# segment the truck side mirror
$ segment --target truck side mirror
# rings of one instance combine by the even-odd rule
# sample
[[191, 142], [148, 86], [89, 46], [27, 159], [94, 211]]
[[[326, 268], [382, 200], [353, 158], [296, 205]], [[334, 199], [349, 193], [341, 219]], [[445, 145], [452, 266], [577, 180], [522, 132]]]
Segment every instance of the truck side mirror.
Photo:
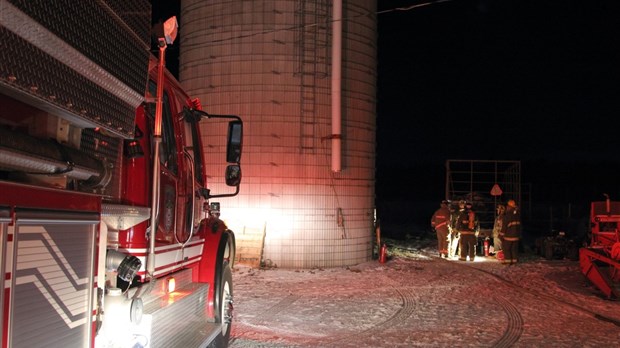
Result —
[[228, 165], [226, 168], [225, 177], [225, 181], [227, 186], [239, 186], [241, 181], [241, 168], [238, 164], [234, 164], [232, 165]]
[[[240, 120], [237, 120], [229, 122], [226, 159], [228, 163], [240, 163], [240, 159], [242, 150], [243, 128], [243, 124]], [[226, 173], [228, 174], [229, 170], [228, 167]], [[235, 185], [228, 185], [231, 186], [237, 186]], [[240, 175], [240, 168], [239, 173]]]

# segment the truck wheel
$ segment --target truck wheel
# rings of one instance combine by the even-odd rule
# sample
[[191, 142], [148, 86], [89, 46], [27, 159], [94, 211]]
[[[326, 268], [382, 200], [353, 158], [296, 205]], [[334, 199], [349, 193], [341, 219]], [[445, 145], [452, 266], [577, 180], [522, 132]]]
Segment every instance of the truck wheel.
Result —
[[226, 233], [228, 237], [227, 242], [227, 248], [224, 255], [225, 259], [229, 264], [231, 269], [235, 268], [234, 267], [236, 255], [236, 240], [234, 234], [231, 230], [226, 230]]
[[208, 346], [214, 348], [224, 348], [228, 347], [232, 325], [233, 313], [233, 296], [232, 273], [231, 269], [228, 263], [224, 262], [222, 269], [222, 272], [219, 284], [217, 284], [215, 322], [221, 325], [221, 330], [213, 342]]

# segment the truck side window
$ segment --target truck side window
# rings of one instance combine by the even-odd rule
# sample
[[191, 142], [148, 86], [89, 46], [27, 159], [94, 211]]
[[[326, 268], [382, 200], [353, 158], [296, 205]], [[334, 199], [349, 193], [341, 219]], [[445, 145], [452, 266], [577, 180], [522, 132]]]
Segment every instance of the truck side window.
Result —
[[[176, 140], [174, 136], [174, 130], [172, 122], [172, 118], [168, 94], [164, 91], [162, 110], [162, 147], [160, 153], [160, 160], [161, 164], [174, 174], [178, 174], [177, 163], [177, 149]], [[152, 96], [156, 96], [157, 92], [157, 84], [153, 81], [149, 81], [149, 92]], [[155, 116], [155, 105], [152, 105], [151, 112], [154, 118]]]
[[199, 123], [191, 123], [191, 130], [192, 144], [194, 156], [194, 176], [196, 181], [202, 185], [204, 185], [202, 174], [203, 165], [200, 146], [200, 141], [197, 128]]

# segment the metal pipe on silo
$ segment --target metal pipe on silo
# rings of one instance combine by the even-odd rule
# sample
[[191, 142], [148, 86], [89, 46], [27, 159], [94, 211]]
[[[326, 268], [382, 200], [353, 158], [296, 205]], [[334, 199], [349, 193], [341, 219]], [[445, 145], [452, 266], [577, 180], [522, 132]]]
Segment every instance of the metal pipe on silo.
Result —
[[331, 137], [332, 147], [332, 172], [341, 172], [341, 109], [341, 85], [342, 45], [342, 0], [334, 0], [333, 5], [332, 44], [332, 76], [331, 83], [332, 133]]

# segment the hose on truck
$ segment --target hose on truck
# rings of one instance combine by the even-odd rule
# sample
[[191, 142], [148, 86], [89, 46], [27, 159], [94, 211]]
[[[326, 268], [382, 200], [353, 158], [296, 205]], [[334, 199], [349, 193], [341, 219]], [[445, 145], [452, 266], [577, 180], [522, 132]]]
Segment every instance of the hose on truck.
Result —
[[5, 127], [0, 127], [0, 171], [19, 172], [34, 175], [63, 175], [69, 178], [79, 180], [85, 185], [91, 187], [98, 187], [105, 186], [109, 180], [109, 174], [103, 162], [79, 150], [60, 143], [54, 140], [37, 138], [23, 133], [10, 130]]

